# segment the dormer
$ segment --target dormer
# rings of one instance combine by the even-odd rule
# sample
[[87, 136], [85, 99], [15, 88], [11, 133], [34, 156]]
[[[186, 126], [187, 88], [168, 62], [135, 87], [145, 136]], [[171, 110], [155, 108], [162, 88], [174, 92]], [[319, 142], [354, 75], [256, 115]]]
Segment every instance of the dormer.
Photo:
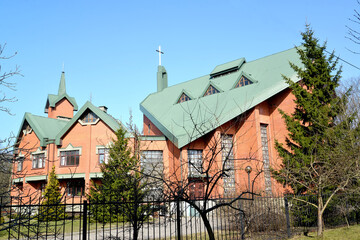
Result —
[[246, 61], [245, 58], [241, 58], [241, 59], [236, 60], [223, 64], [216, 66], [212, 72], [210, 74], [210, 79], [221, 77], [223, 76], [237, 72]]
[[74, 114], [74, 111], [78, 111], [78, 107], [75, 98], [69, 96], [66, 92], [65, 74], [66, 73], [62, 72], [57, 95], [51, 94], [49, 94], [46, 103], [45, 109], [45, 113], [47, 113], [49, 118], [72, 118]]

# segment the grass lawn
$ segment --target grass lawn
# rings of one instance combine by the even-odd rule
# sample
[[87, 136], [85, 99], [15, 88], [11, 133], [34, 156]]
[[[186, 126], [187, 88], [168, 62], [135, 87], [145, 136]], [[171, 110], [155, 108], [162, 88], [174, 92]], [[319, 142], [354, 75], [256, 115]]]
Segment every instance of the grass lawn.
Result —
[[331, 229], [325, 230], [323, 235], [322, 237], [318, 237], [316, 236], [316, 232], [311, 232], [308, 237], [304, 236], [296, 236], [291, 240], [308, 240], [312, 239], [315, 240], [319, 239], [324, 240], [345, 240], [343, 239], [350, 240], [355, 240], [360, 239], [360, 225], [356, 225], [354, 226], [337, 228], [335, 229]]
[[[51, 221], [47, 223], [43, 222], [38, 223], [35, 219], [30, 221], [30, 228], [25, 222], [20, 228], [20, 229], [16, 226], [12, 228], [10, 235], [13, 239], [18, 237], [20, 231], [20, 237], [28, 236], [36, 236], [36, 231], [40, 235], [44, 235], [47, 227], [49, 234], [50, 234], [56, 231], [61, 237], [63, 234], [78, 233], [82, 231], [82, 221], [80, 224], [80, 220], [76, 219], [77, 220], [69, 220], [54, 222], [56, 221]], [[101, 223], [87, 222], [87, 229], [93, 230], [96, 229], [100, 232], [103, 228], [107, 229], [110, 228], [110, 223], [104, 225]], [[0, 231], [0, 240], [9, 238], [8, 231]], [[122, 227], [124, 223], [111, 223], [111, 228], [117, 227]], [[64, 228], [65, 225], [65, 230]]]

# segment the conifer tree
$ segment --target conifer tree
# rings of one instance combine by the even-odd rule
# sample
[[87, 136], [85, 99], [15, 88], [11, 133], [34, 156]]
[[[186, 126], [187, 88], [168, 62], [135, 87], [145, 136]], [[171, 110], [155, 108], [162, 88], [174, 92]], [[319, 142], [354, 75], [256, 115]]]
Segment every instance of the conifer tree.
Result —
[[359, 178], [358, 159], [355, 149], [358, 149], [356, 142], [356, 133], [351, 127], [352, 117], [346, 118], [339, 118], [345, 108], [343, 107], [346, 102], [346, 93], [343, 98], [337, 96], [336, 92], [341, 76], [341, 70], [337, 66], [338, 62], [333, 52], [327, 56], [326, 49], [326, 43], [320, 46], [311, 29], [307, 24], [306, 31], [302, 33], [303, 46], [296, 48], [303, 65], [299, 66], [290, 63], [291, 67], [297, 74], [300, 81], [294, 82], [288, 77], [284, 76], [285, 80], [289, 85], [295, 98], [296, 109], [291, 115], [280, 110], [289, 131], [285, 146], [276, 141], [276, 148], [282, 160], [282, 164], [279, 170], [273, 170], [273, 175], [277, 180], [285, 185], [290, 186], [294, 194], [316, 194], [318, 203], [307, 202], [303, 199], [296, 199], [317, 208], [318, 226], [318, 235], [322, 235], [323, 227], [323, 214], [330, 201], [337, 192], [342, 191], [355, 179]]
[[[143, 203], [147, 193], [146, 182], [140, 170], [140, 160], [137, 148], [138, 144], [136, 141], [134, 149], [129, 148], [129, 141], [126, 136], [127, 132], [121, 127], [116, 133], [116, 139], [113, 139], [113, 143], [109, 150], [110, 158], [108, 162], [104, 162], [101, 166], [101, 172], [103, 173], [102, 184], [100, 185], [95, 184], [90, 188], [89, 197], [91, 204], [91, 210], [95, 220], [102, 222], [128, 221], [132, 224], [133, 230], [133, 239], [137, 239], [137, 233], [143, 223], [151, 213], [149, 205]], [[136, 135], [133, 139], [138, 139]]]
[[43, 200], [41, 206], [39, 210], [39, 220], [44, 221], [55, 221], [63, 219], [66, 217], [65, 208], [61, 203], [61, 198], [60, 185], [55, 172], [55, 166], [53, 166], [52, 170], [50, 173], [47, 185], [43, 194]]

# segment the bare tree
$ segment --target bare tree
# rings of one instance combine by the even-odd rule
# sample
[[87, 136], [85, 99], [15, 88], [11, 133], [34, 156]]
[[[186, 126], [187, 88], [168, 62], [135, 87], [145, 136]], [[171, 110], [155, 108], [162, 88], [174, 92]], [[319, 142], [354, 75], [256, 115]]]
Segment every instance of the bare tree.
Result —
[[[15, 91], [15, 87], [16, 85], [12, 80], [11, 82], [10, 78], [16, 75], [20, 75], [20, 70], [18, 66], [15, 67], [15, 70], [4, 71], [2, 70], [2, 66], [0, 64], [0, 86], [4, 87], [6, 89], [10, 90]], [[0, 103], [9, 102], [14, 102], [17, 100], [16, 97], [8, 97], [4, 90], [0, 90], [0, 95], [1, 93], [0, 99]], [[18, 53], [16, 52], [13, 54], [8, 56], [4, 56], [4, 52], [6, 45], [6, 44], [1, 45], [0, 43], [0, 60], [7, 60], [13, 57]], [[11, 114], [11, 112], [9, 108], [4, 106], [0, 106], [0, 111], [7, 112], [5, 113]]]
[[[0, 190], [0, 196], [8, 195], [8, 191], [11, 171], [11, 165], [13, 157], [12, 156], [12, 151], [14, 136], [5, 137], [7, 136], [0, 136], [0, 171], [1, 175]], [[3, 71], [1, 62], [0, 65], [0, 111], [4, 112], [11, 115], [11, 112], [9, 108], [3, 105], [4, 103], [9, 102], [15, 102], [17, 98], [13, 97], [9, 97], [6, 91], [8, 90], [15, 91], [16, 84], [12, 81], [11, 77], [16, 75], [20, 75], [20, 70], [18, 66], [15, 67], [15, 70]], [[0, 61], [8, 60], [13, 57], [18, 53], [16, 53], [9, 55], [4, 55], [4, 51], [7, 44], [0, 45]]]
[[[354, 12], [351, 19], [350, 17], [349, 20], [355, 26], [346, 25], [347, 30], [347, 36], [344, 36], [352, 42], [358, 45], [360, 44], [360, 31], [356, 29], [360, 24], [360, 14], [358, 10], [354, 8]], [[355, 54], [360, 54], [360, 52], [358, 51], [351, 50], [348, 48], [349, 51]], [[360, 4], [359, 0], [357, 0], [358, 5], [360, 5]]]
[[[234, 129], [239, 130], [247, 117], [253, 110], [246, 111], [240, 116], [222, 125], [219, 124], [219, 119], [220, 113], [213, 109], [200, 110], [197, 105], [193, 108], [189, 109], [184, 108], [185, 114], [189, 117], [182, 123], [178, 123], [187, 133], [190, 143], [179, 151], [186, 151], [188, 155], [187, 161], [183, 159], [180, 152], [180, 162], [176, 166], [172, 166], [172, 170], [164, 169], [165, 174], [155, 174], [159, 167], [149, 172], [144, 172], [149, 178], [153, 178], [162, 183], [164, 198], [173, 201], [184, 202], [199, 214], [205, 226], [210, 240], [215, 238], [215, 234], [210, 222], [210, 213], [223, 207], [227, 207], [239, 213], [244, 213], [240, 206], [239, 201], [241, 199], [253, 200], [254, 196], [254, 184], [259, 176], [263, 173], [263, 161], [258, 159], [259, 149], [254, 149], [247, 158], [236, 159], [233, 150], [235, 144], [239, 144], [241, 140], [241, 136], [234, 134]], [[242, 187], [235, 181], [235, 175], [241, 171], [246, 176], [245, 167], [251, 165], [253, 169], [250, 182], [246, 181]], [[196, 144], [200, 135], [205, 147], [203, 150], [197, 150]]]

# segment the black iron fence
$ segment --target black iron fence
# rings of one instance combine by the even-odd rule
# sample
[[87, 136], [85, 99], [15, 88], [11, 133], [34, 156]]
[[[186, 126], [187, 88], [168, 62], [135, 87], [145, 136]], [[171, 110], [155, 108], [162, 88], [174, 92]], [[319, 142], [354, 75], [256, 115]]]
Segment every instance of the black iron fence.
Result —
[[[198, 211], [188, 203], [184, 201], [150, 201], [137, 203], [131, 202], [90, 202], [84, 199], [76, 198], [61, 204], [52, 204], [42, 205], [40, 200], [36, 203], [27, 202], [20, 198], [14, 198], [0, 204], [0, 239], [152, 239], [209, 239], [208, 234], [209, 230]], [[317, 221], [316, 209], [302, 201], [296, 200], [291, 196], [283, 197], [255, 197], [251, 200], [237, 200], [230, 206], [219, 207], [210, 212], [206, 216], [212, 231], [216, 239], [285, 239], [299, 233], [305, 233], [314, 229]], [[360, 212], [358, 206], [359, 196], [351, 195], [342, 196], [338, 195], [324, 214], [326, 226], [336, 226], [350, 224], [358, 224], [360, 220]], [[231, 201], [231, 199], [208, 199], [206, 207], [210, 208]], [[313, 196], [297, 196], [304, 200], [316, 203], [317, 199]], [[193, 202], [198, 206], [202, 206], [204, 200], [199, 199]]]

